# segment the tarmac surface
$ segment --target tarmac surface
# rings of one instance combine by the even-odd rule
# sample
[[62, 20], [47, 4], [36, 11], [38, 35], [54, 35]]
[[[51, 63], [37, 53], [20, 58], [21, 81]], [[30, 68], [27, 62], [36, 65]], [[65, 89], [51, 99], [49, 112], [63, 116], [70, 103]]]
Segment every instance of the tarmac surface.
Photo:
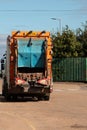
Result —
[[[87, 84], [85, 83], [74, 83], [68, 82], [70, 83], [64, 82], [57, 82], [59, 83], [54, 83], [54, 89], [52, 94], [51, 92], [51, 96], [50, 101], [36, 101], [29, 98], [19, 99], [15, 101], [6, 102], [3, 96], [0, 96], [0, 130], [87, 130]], [[1, 94], [2, 84], [2, 80], [0, 80], [0, 92]]]

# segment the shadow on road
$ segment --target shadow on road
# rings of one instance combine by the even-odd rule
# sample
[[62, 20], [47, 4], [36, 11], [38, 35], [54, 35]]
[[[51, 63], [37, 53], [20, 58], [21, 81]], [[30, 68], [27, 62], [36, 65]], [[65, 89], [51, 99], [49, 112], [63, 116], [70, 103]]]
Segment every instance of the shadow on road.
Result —
[[7, 100], [8, 99], [4, 99], [6, 98], [0, 94], [0, 102], [37, 102], [38, 100], [38, 98], [34, 97], [33, 98], [29, 97], [16, 97], [18, 98], [11, 97], [11, 98]]

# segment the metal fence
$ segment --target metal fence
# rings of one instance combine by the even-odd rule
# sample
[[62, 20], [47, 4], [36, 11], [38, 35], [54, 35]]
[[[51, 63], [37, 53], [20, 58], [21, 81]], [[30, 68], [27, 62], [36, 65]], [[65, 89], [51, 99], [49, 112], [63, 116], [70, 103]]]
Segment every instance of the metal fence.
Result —
[[65, 81], [80, 82], [86, 82], [87, 80], [87, 58], [57, 58], [59, 59], [55, 58], [57, 59], [53, 59], [53, 78], [54, 82], [57, 81]]

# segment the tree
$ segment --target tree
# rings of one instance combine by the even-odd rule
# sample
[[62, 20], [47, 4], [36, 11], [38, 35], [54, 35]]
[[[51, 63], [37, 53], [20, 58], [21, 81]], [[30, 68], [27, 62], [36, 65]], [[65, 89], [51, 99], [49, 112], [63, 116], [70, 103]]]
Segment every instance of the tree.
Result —
[[76, 57], [80, 56], [81, 46], [80, 42], [78, 41], [77, 41], [75, 33], [71, 30], [70, 30], [68, 26], [66, 26], [66, 27], [63, 31], [61, 35], [60, 34], [58, 31], [56, 34], [52, 35], [53, 47], [54, 45], [53, 50], [53, 57], [57, 58], [62, 57]]
[[80, 28], [79, 27], [76, 31], [76, 37], [78, 42], [80, 42], [81, 46], [82, 50], [81, 48], [82, 51], [81, 52], [83, 57], [87, 57], [87, 22], [86, 20], [85, 24], [82, 25], [82, 29]]

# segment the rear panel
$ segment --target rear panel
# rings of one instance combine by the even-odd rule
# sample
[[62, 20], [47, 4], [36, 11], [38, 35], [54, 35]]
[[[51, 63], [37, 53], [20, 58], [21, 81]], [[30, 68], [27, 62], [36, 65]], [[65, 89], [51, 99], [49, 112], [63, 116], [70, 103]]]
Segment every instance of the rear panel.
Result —
[[18, 41], [17, 39], [18, 47], [18, 67], [22, 67], [35, 68], [44, 68], [45, 62], [45, 54], [44, 43], [44, 39], [26, 39], [28, 40], [24, 39], [19, 39]]
[[[9, 80], [10, 82], [9, 87], [10, 85], [9, 93], [19, 93], [17, 92], [21, 93], [25, 92], [30, 93], [32, 89], [32, 92], [33, 94], [37, 92], [33, 91], [33, 88], [37, 89], [38, 93], [40, 93], [39, 90], [40, 88], [38, 87], [44, 88], [40, 91], [45, 94], [47, 89], [48, 93], [50, 92], [50, 87], [52, 84], [52, 57], [51, 52], [52, 48], [52, 44], [49, 32], [22, 32], [16, 31], [18, 32], [12, 32], [12, 35], [11, 40], [9, 45], [10, 49], [10, 67], [9, 65], [10, 71], [9, 69], [10, 75], [8, 76], [10, 76]], [[14, 91], [15, 88], [15, 92]]]

